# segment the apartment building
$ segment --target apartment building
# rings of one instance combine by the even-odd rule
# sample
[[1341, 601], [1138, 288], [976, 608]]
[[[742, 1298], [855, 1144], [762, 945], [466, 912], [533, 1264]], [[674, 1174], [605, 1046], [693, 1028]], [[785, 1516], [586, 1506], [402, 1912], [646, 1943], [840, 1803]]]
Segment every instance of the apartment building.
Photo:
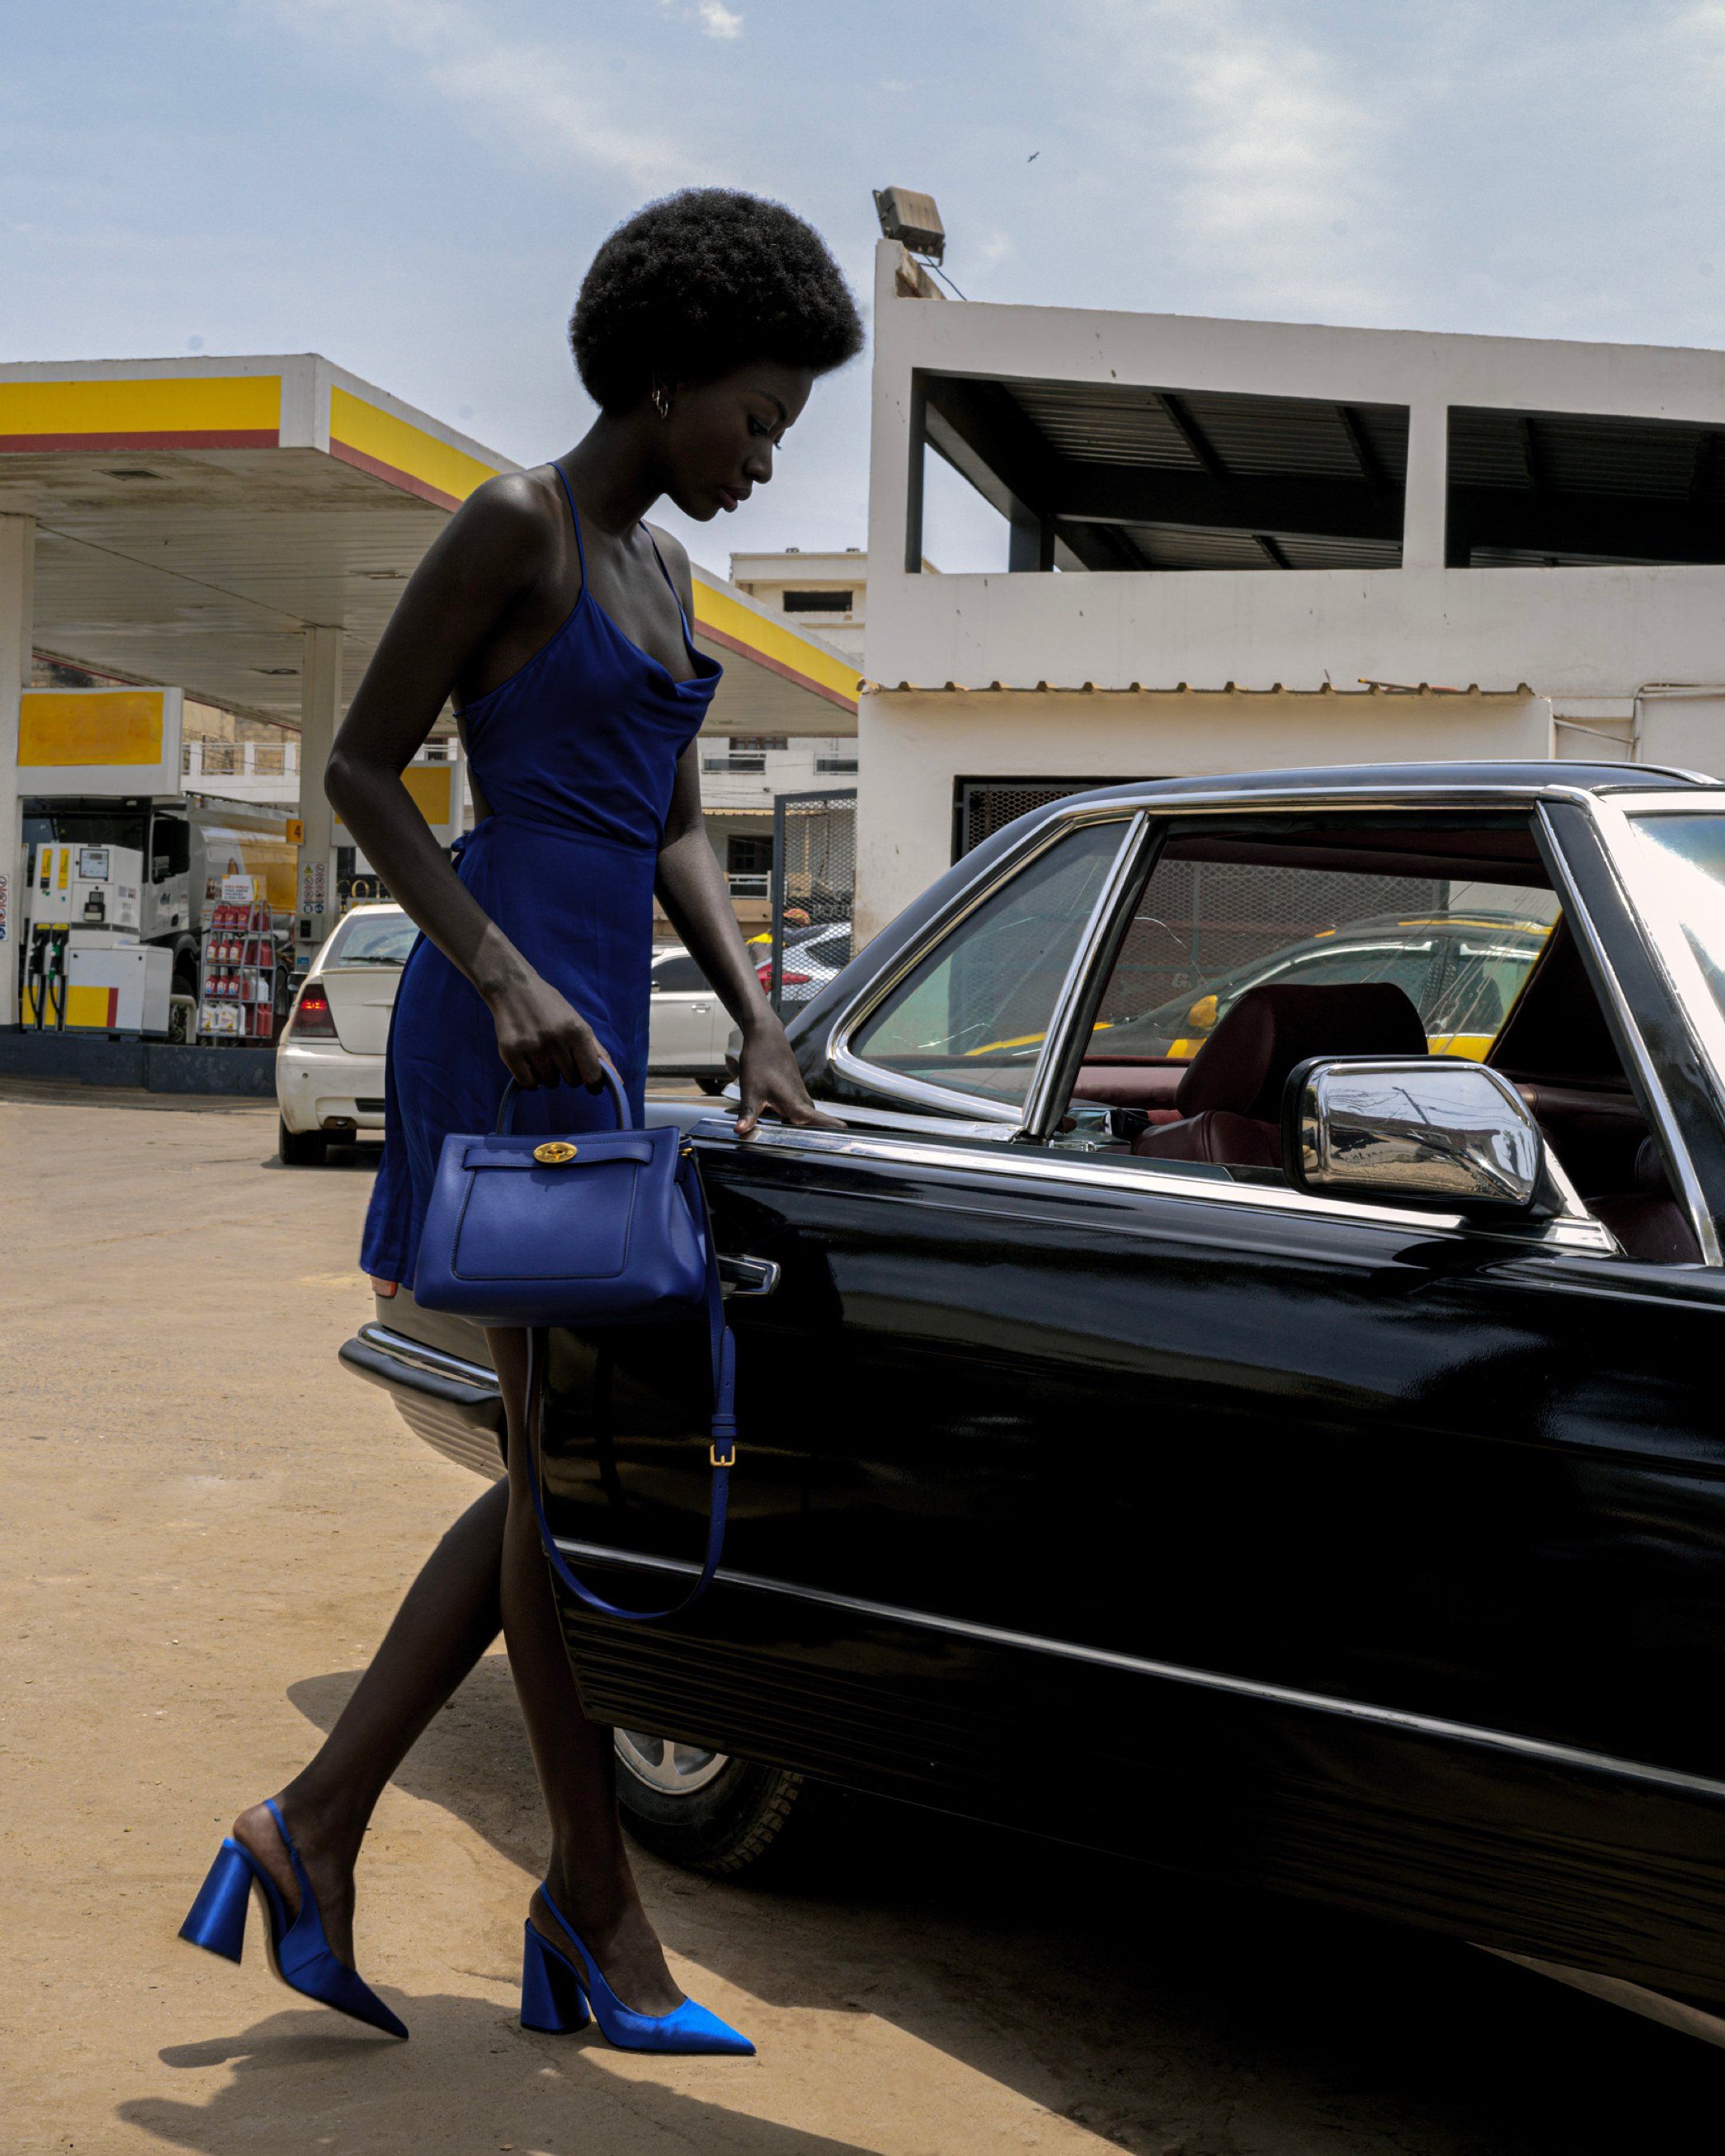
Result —
[[[987, 829], [1062, 790], [1143, 776], [1434, 757], [1612, 756], [1725, 772], [1725, 353], [948, 300], [896, 242], [877, 249], [867, 619], [859, 713], [858, 933], [870, 934]], [[933, 577], [922, 558], [926, 495], [955, 474], [992, 512], [999, 566]]]

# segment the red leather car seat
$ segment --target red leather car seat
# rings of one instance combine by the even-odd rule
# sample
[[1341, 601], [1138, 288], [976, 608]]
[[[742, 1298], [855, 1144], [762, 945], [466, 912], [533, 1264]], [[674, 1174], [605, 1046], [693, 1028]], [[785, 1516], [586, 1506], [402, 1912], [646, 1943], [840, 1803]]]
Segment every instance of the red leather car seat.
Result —
[[1590, 1199], [1589, 1209], [1613, 1233], [1628, 1256], [1642, 1262], [1666, 1264], [1700, 1264], [1702, 1256], [1689, 1219], [1672, 1194], [1657, 1145], [1651, 1137], [1642, 1142], [1635, 1158], [1635, 1188], [1629, 1194]]
[[1135, 1155], [1242, 1166], [1281, 1165], [1280, 1119], [1283, 1088], [1292, 1069], [1311, 1056], [1358, 1055], [1425, 1055], [1429, 1045], [1417, 1008], [1402, 989], [1389, 983], [1322, 986], [1264, 985], [1247, 990], [1226, 1014], [1185, 1071], [1174, 1099], [1182, 1120], [1143, 1132], [1133, 1144]]

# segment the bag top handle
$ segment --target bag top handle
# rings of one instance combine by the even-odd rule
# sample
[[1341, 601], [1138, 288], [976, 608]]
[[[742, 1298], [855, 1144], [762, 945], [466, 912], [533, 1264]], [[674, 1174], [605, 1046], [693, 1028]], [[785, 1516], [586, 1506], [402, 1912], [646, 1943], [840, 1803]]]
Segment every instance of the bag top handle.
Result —
[[[602, 1067], [605, 1089], [608, 1091], [616, 1113], [618, 1130], [625, 1132], [632, 1127], [629, 1106], [619, 1077], [614, 1066], [607, 1061]], [[495, 1127], [496, 1134], [511, 1134], [513, 1130], [516, 1099], [521, 1089], [512, 1075], [507, 1083], [501, 1100]]]

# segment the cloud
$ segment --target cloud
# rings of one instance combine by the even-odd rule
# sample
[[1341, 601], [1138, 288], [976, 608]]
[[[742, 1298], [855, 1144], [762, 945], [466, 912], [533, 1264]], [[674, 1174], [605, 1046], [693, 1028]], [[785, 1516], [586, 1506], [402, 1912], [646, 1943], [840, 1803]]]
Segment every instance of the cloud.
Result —
[[698, 0], [697, 12], [707, 36], [723, 40], [734, 40], [742, 36], [743, 16], [725, 7], [720, 0]]
[[[700, 176], [686, 149], [653, 126], [634, 125], [619, 108], [614, 89], [598, 89], [593, 70], [582, 67], [567, 49], [511, 37], [475, 0], [275, 0], [274, 14], [288, 26], [324, 44], [331, 38], [385, 44], [417, 64], [424, 81], [477, 134], [540, 168], [561, 175], [580, 167], [614, 173], [644, 192], [680, 184]], [[720, 16], [729, 14], [716, 0], [706, 0]]]
[[1268, 8], [1226, 0], [1101, 0], [1090, 19], [1111, 54], [1111, 71], [1096, 77], [1114, 84], [1114, 126], [1134, 131], [1137, 166], [1160, 134], [1160, 162], [1172, 201], [1170, 238], [1178, 254], [1207, 262], [1214, 280], [1238, 292], [1238, 303], [1272, 311], [1381, 315], [1387, 296], [1382, 275], [1367, 276], [1358, 240], [1344, 249], [1337, 242], [1363, 222], [1384, 191], [1381, 162], [1388, 132], [1381, 106], [1353, 90], [1340, 57]]

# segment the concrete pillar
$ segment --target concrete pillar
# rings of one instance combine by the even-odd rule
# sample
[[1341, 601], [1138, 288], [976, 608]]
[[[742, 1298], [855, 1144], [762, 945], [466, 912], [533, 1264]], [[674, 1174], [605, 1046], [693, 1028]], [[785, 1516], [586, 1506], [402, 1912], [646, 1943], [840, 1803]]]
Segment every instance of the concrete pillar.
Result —
[[324, 792], [324, 778], [341, 710], [342, 630], [337, 627], [312, 624], [304, 630], [301, 675], [301, 726], [300, 748], [300, 814], [304, 829], [298, 859], [298, 940], [302, 955], [309, 957], [333, 924], [336, 907], [332, 810]]
[[1405, 488], [1403, 563], [1404, 568], [1442, 568], [1446, 565], [1448, 407], [1439, 401], [1419, 401], [1410, 408]]
[[19, 1017], [19, 952], [26, 935], [21, 803], [18, 767], [20, 696], [31, 678], [35, 524], [32, 516], [0, 514], [0, 1027], [16, 1026]]

